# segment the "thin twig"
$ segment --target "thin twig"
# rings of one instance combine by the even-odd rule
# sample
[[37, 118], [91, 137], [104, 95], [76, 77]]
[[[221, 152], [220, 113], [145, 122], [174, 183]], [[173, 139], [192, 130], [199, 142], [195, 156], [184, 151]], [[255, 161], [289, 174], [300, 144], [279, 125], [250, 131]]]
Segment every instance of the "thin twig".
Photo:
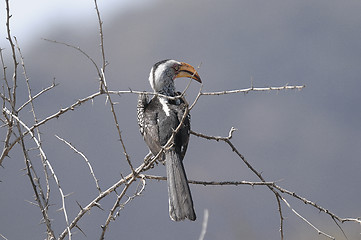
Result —
[[122, 132], [121, 132], [117, 116], [115, 112], [114, 104], [110, 95], [108, 91], [108, 88], [105, 82], [105, 74], [102, 70], [102, 77], [101, 82], [103, 82], [104, 91], [107, 96], [107, 98], [109, 102], [113, 118], [117, 131], [119, 138], [123, 151], [124, 154], [128, 164], [130, 167], [133, 173], [135, 172], [134, 168], [130, 160], [130, 156], [128, 155], [124, 141], [123, 142]]
[[[133, 196], [128, 197], [126, 201], [125, 202], [121, 204], [120, 202], [123, 197], [126, 196], [126, 192], [129, 188], [132, 183], [136, 181], [136, 178], [133, 177], [127, 182], [120, 195], [118, 195], [117, 199], [109, 213], [105, 223], [102, 227], [101, 225], [102, 231], [100, 239], [103, 240], [105, 236], [105, 233], [108, 228], [111, 221], [115, 221], [116, 217], [119, 215], [121, 210], [124, 209], [125, 205], [127, 204], [142, 193], [145, 187], [145, 179], [141, 173], [138, 177], [141, 179], [140, 184], [141, 186], [139, 190], [139, 184]], [[118, 207], [119, 209], [115, 214], [115, 212]]]
[[202, 94], [200, 93], [202, 93], [203, 85], [202, 83], [199, 89], [199, 91], [194, 101], [189, 108], [191, 111], [195, 105], [198, 101]]
[[[69, 106], [65, 108], [60, 109], [58, 112], [51, 115], [40, 121], [36, 124], [35, 124], [29, 129], [32, 130], [44, 124], [50, 120], [60, 117], [63, 114], [69, 111], [69, 110], [73, 110], [77, 107], [81, 105], [81, 104], [93, 99], [103, 94], [104, 93], [98, 92], [96, 92], [82, 99], [77, 100], [76, 102]], [[134, 94], [143, 94], [141, 93], [152, 95], [158, 95], [163, 97], [163, 96], [163, 95], [158, 94], [149, 92], [137, 91], [130, 90], [126, 91], [113, 91], [109, 90], [108, 89], [107, 94]], [[179, 98], [177, 97], [169, 97], [170, 98]], [[242, 89], [238, 90], [242, 92]], [[164, 96], [165, 97], [167, 97], [168, 96]], [[292, 86], [287, 86], [290, 87]], [[28, 133], [23, 133], [26, 134]]]
[[53, 81], [52, 85], [49, 86], [43, 89], [39, 92], [33, 96], [32, 97], [32, 98], [27, 101], [20, 106], [17, 111], [19, 112], [20, 111], [25, 107], [31, 102], [38, 98], [40, 96], [44, 93], [59, 85], [60, 84], [58, 84], [54, 82]]
[[349, 222], [355, 222], [361, 224], [361, 219], [359, 218], [342, 218], [336, 215], [327, 209], [326, 209], [311, 201], [305, 198], [300, 196], [296, 193], [285, 189], [277, 185], [273, 186], [281, 192], [291, 196], [299, 200], [308, 205], [310, 205], [322, 212], [323, 212], [328, 215], [332, 218], [340, 222], [340, 223]]
[[333, 236], [329, 235], [322, 231], [321, 231], [305, 218], [300, 214], [293, 208], [290, 205], [286, 200], [287, 199], [281, 198], [283, 202], [287, 203], [286, 204], [292, 211], [293, 212], [300, 218], [309, 225], [316, 230], [318, 234], [323, 235], [331, 239], [336, 239]]
[[119, 125], [113, 102], [108, 91], [108, 87], [106, 82], [105, 71], [106, 65], [107, 67], [105, 55], [104, 41], [103, 24], [97, 2], [97, 0], [94, 0], [94, 3], [97, 16], [98, 20], [99, 30], [100, 40], [100, 44], [102, 60], [102, 67], [100, 68], [99, 79], [99, 92], [101, 93], [105, 93], [107, 96], [107, 100], [109, 100], [110, 106], [114, 121], [122, 147], [124, 155], [125, 155], [127, 162], [131, 169], [133, 173], [135, 172], [134, 168], [130, 160], [130, 156], [128, 155]]
[[[8, 154], [10, 151], [12, 147], [9, 143], [10, 141], [11, 136], [13, 132], [13, 128], [12, 124], [13, 124], [9, 118], [4, 114], [5, 120], [6, 118], [7, 126], [7, 130], [6, 137], [5, 137], [3, 150], [0, 157], [0, 167], [2, 164], [2, 162], [5, 157], [9, 155]], [[5, 105], [5, 103], [3, 106], [4, 109]]]
[[96, 177], [92, 167], [89, 161], [85, 155], [80, 151], [76, 149], [73, 145], [62, 138], [56, 135], [54, 136], [59, 139], [59, 140], [63, 142], [67, 145], [74, 151], [78, 154], [84, 159], [87, 164], [91, 174], [93, 178], [96, 185], [97, 190], [98, 188], [99, 193], [101, 193], [101, 190], [98, 184], [98, 180], [99, 181]]
[[38, 140], [34, 135], [28, 126], [24, 123], [16, 116], [11, 113], [6, 107], [5, 109], [6, 113], [10, 115], [20, 124], [29, 132], [32, 139], [33, 139], [39, 150], [47, 165], [48, 166], [53, 178], [55, 181], [57, 185], [61, 196], [62, 204], [62, 208], [61, 208], [64, 214], [65, 220], [67, 225], [67, 229], [69, 236], [70, 240], [71, 238], [71, 229], [69, 228], [69, 224], [67, 212], [65, 206], [65, 196], [61, 187], [58, 179], [52, 166], [48, 160]]
[[8, 240], [4, 235], [0, 233], [0, 235], [4, 240]]
[[[0, 166], [2, 166], [2, 162], [5, 157], [9, 155], [8, 154], [11, 148], [9, 148], [9, 144], [10, 140], [13, 130], [11, 118], [10, 120], [3, 111], [2, 112], [4, 116], [4, 121], [2, 118], [1, 120], [7, 127], [7, 132], [5, 136], [5, 139], [3, 140], [4, 144], [3, 150], [0, 156]], [[5, 84], [7, 87], [9, 94], [9, 98], [6, 97], [6, 93], [4, 83], [2, 86], [3, 94], [1, 94], [1, 98], [3, 99], [2, 109], [6, 106], [6, 102], [11, 102], [10, 97], [10, 91], [6, 76], [6, 66], [4, 62], [3, 54], [3, 50], [4, 49], [0, 48], [0, 57], [3, 70], [3, 77]]]
[[[280, 227], [281, 239], [283, 239], [283, 217], [280, 202], [279, 204], [279, 199], [285, 202], [287, 206], [289, 206], [288, 202], [283, 198], [277, 190], [283, 193], [287, 194], [300, 200], [304, 203], [310, 205], [314, 207], [320, 211], [325, 213], [329, 215], [333, 219], [338, 221], [342, 223], [348, 221], [356, 222], [361, 224], [361, 220], [357, 218], [341, 218], [336, 215], [328, 210], [305, 198], [300, 196], [293, 192], [287, 190], [275, 184], [267, 185], [267, 186], [275, 195], [277, 199], [280, 217]], [[232, 136], [234, 129], [232, 128], [228, 137], [206, 136], [208, 135], [197, 133], [191, 130], [191, 134], [200, 137], [210, 140], [223, 141], [231, 147], [232, 151], [236, 153], [242, 160], [246, 164], [248, 168], [252, 170], [262, 182], [266, 182], [260, 173], [255, 169], [252, 166], [236, 148], [230, 140]], [[309, 221], [298, 214], [297, 215], [293, 208], [293, 212], [308, 224], [317, 230], [321, 234], [329, 237], [329, 235], [320, 231], [316, 227], [309, 223]]]
[[[71, 229], [77, 226], [77, 224], [79, 221], [84, 215], [86, 213], [92, 208], [99, 205], [99, 201], [101, 200], [112, 192], [120, 186], [131, 179], [134, 176], [132, 172], [131, 174], [127, 175], [126, 177], [122, 178], [106, 190], [101, 193], [94, 199], [84, 207], [81, 207], [81, 209], [78, 214], [73, 220], [70, 224], [69, 227]], [[58, 238], [58, 240], [64, 239], [67, 235], [69, 230], [65, 229]], [[137, 175], [142, 171], [145, 166], [143, 162], [135, 171]]]
[[118, 210], [113, 217], [115, 221], [116, 217], [120, 215], [120, 212], [123, 208], [124, 210], [125, 205], [132, 201], [132, 200], [138, 196], [140, 196], [144, 190], [146, 185], [146, 182], [143, 174], [139, 174], [138, 179], [140, 179], [140, 180], [134, 194], [131, 196], [127, 196], [127, 200], [123, 203], [119, 205], [119, 209]]
[[[90, 95], [82, 99], [77, 100], [76, 102], [69, 106], [65, 108], [60, 109], [59, 111], [49, 116], [30, 127], [30, 131], [32, 131], [36, 128], [55, 118], [58, 118], [65, 113], [71, 110], [73, 110], [77, 107], [86, 102], [90, 100], [92, 100], [98, 96], [102, 95], [102, 93], [97, 92], [95, 93]], [[23, 133], [25, 134], [29, 133], [27, 132]]]
[[[16, 126], [20, 135], [19, 139], [21, 147], [24, 157], [27, 173], [28, 176], [35, 195], [35, 200], [37, 201], [38, 205], [41, 210], [42, 215], [47, 228], [48, 238], [49, 239], [54, 239], [55, 237], [48, 214], [46, 210], [48, 206], [46, 205], [48, 204], [43, 205], [41, 201], [42, 198], [40, 198], [36, 183], [35, 184], [34, 180], [38, 182], [38, 186], [39, 185], [38, 178], [31, 162], [30, 158], [28, 154], [28, 151], [25, 145], [24, 138], [21, 131], [20, 123], [21, 122], [17, 121]], [[11, 113], [8, 109], [4, 108], [3, 111], [10, 115]], [[18, 118], [13, 116], [11, 117], [15, 119], [16, 120], [18, 120]], [[34, 177], [32, 174], [33, 171]]]
[[199, 239], [200, 240], [204, 240], [205, 235], [207, 230], [208, 221], [209, 213], [208, 209], [204, 209], [204, 213], [203, 217], [202, 228], [201, 233]]
[[135, 181], [134, 175], [125, 185], [121, 193], [117, 198], [117, 199], [109, 213], [107, 218], [105, 224], [101, 226], [102, 230], [102, 232], [100, 238], [102, 240], [104, 239], [105, 233], [109, 226], [110, 221], [113, 219], [113, 215], [119, 205], [119, 203], [123, 197], [133, 181]]
[[284, 85], [286, 86], [276, 87], [270, 87], [258, 88], [252, 87], [244, 89], [230, 90], [221, 91], [215, 92], [202, 92], [201, 95], [221, 95], [239, 93], [248, 93], [252, 91], [266, 91], [279, 90], [277, 91], [284, 90], [300, 90], [306, 87], [305, 85], [297, 86], [292, 86]]
[[43, 40], [53, 43], [63, 45], [74, 49], [78, 51], [88, 59], [92, 63], [96, 70], [99, 77], [100, 79], [101, 75], [101, 72], [98, 66], [94, 60], [83, 50], [79, 47], [77, 47], [71, 44], [63, 42], [61, 42], [54, 40], [43, 38]]
[[[261, 182], [241, 181], [204, 181], [192, 180], [188, 180], [188, 183], [193, 184], [207, 186], [223, 186], [227, 185], [231, 186], [246, 185], [254, 186], [263, 185], [270, 185], [272, 186], [276, 183], [274, 182]], [[149, 179], [156, 180], [160, 180], [164, 181], [168, 179], [164, 176], [158, 176], [146, 174], [144, 174], [144, 178]]]
[[[238, 156], [246, 165], [262, 182], [266, 182], [264, 178], [262, 176], [245, 158], [232, 143], [230, 140], [232, 137], [232, 133], [236, 130], [232, 127], [231, 129], [228, 137], [219, 137], [209, 136], [202, 134], [196, 133], [192, 131], [190, 133], [199, 137], [205, 138], [209, 140], [223, 141], [228, 144], [231, 148], [233, 152], [235, 152]], [[280, 205], [278, 202], [278, 206], [280, 217], [280, 231], [281, 239], [283, 239], [283, 217]], [[274, 189], [273, 185], [266, 185], [274, 194], [276, 198], [282, 198], [278, 192]]]
[[6, 4], [6, 25], [7, 35], [7, 39], [10, 45], [12, 53], [13, 62], [14, 66], [13, 79], [12, 93], [8, 95], [11, 101], [11, 105], [13, 113], [15, 112], [16, 103], [16, 99], [17, 79], [17, 71], [18, 63], [16, 55], [15, 47], [15, 43], [14, 45], [11, 35], [10, 24], [10, 19], [12, 16], [11, 14], [10, 16], [10, 11], [9, 0], [5, 0]]
[[[3, 53], [2, 55], [3, 50], [4, 49], [0, 48], [0, 53], [1, 61], [3, 69], [3, 79], [5, 83], [6, 87], [6, 92], [3, 84], [2, 88], [3, 86], [3, 93], [1, 97], [2, 97], [4, 101], [4, 105], [6, 101], [7, 102], [11, 105], [12, 100], [11, 87], [9, 83], [7, 78], [7, 74], [6, 71], [7, 67], [4, 62]], [[5, 96], [8, 95], [8, 97]]]
[[[28, 77], [24, 61], [24, 58], [17, 40], [15, 36], [14, 38], [18, 52], [20, 56], [21, 63], [23, 70], [23, 74], [25, 78], [26, 83], [28, 92], [28, 98], [29, 98], [28, 102], [30, 102], [31, 111], [33, 115], [34, 121], [36, 124], [38, 121], [35, 111], [32, 94], [29, 81], [29, 77]], [[44, 211], [48, 210], [47, 206], [48, 206], [49, 197], [50, 193], [49, 176], [48, 174], [47, 165], [44, 159], [42, 154], [40, 154], [40, 157], [43, 165], [43, 169], [45, 177], [46, 186], [47, 190], [45, 195], [40, 183], [39, 178], [35, 178], [37, 179], [37, 183], [39, 190], [40, 196], [42, 197], [46, 207]], [[39, 143], [40, 148], [41, 146], [41, 136], [39, 128], [36, 129], [37, 134], [37, 138]], [[21, 109], [17, 111], [19, 112]]]
[[98, 20], [99, 28], [100, 39], [100, 43], [102, 58], [102, 67], [103, 71], [105, 71], [106, 63], [105, 52], [104, 45], [104, 41], [103, 26], [102, 28], [103, 24], [100, 14], [100, 13], [97, 2], [97, 0], [94, 0], [94, 3], [97, 16]]
[[334, 218], [332, 218], [335, 223], [338, 227], [342, 233], [346, 240], [348, 240], [348, 238], [345, 232], [340, 225], [338, 221]]
[[278, 207], [278, 210], [280, 218], [280, 230], [279, 228], [281, 240], [285, 239], [284, 238], [284, 231], [283, 227], [284, 223], [284, 219], [282, 209], [281, 200], [280, 202], [281, 197], [279, 195], [275, 195]]

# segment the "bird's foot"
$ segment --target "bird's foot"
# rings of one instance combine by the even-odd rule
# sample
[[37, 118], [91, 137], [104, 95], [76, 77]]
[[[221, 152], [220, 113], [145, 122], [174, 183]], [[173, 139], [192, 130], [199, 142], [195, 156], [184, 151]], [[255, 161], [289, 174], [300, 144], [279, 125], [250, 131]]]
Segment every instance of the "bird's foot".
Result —
[[152, 162], [152, 160], [154, 157], [154, 156], [150, 151], [144, 158], [144, 162], [146, 167], [145, 168], [147, 169], [154, 168], [154, 162]]

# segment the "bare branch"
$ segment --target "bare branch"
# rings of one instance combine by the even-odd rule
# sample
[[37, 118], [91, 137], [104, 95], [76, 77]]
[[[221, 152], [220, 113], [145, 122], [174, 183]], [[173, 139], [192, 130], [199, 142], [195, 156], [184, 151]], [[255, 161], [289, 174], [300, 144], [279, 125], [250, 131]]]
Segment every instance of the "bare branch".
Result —
[[[77, 226], [78, 221], [83, 217], [85, 213], [89, 211], [92, 208], [99, 205], [99, 201], [101, 200], [112, 192], [119, 187], [131, 179], [138, 175], [142, 171], [145, 166], [143, 162], [135, 171], [136, 175], [132, 175], [134, 174], [132, 173], [121, 179], [106, 190], [101, 193], [87, 205], [84, 207], [82, 207], [80, 211], [70, 224], [69, 227], [71, 229]], [[60, 240], [65, 238], [68, 233], [68, 229], [65, 229], [59, 237], [58, 239]]]
[[[202, 181], [192, 180], [188, 180], [188, 183], [193, 184], [207, 186], [221, 186], [228, 185], [232, 186], [245, 185], [255, 186], [262, 185], [268, 185], [272, 186], [275, 185], [275, 182], [261, 182], [241, 181]], [[159, 176], [144, 174], [144, 178], [149, 179], [156, 180], [160, 180], [165, 181], [168, 179], [164, 176]]]
[[[254, 88], [256, 87], [249, 88], [230, 90], [211, 92], [204, 92], [200, 91], [199, 95], [224, 95], [229, 94], [244, 93], [248, 93], [253, 91], [257, 92], [258, 91], [271, 91], [292, 90], [301, 90], [307, 86], [304, 85], [300, 86], [294, 85], [296, 86], [292, 86], [284, 85], [286, 86], [278, 87], [274, 87]], [[124, 94], [143, 94], [150, 95], [159, 96], [173, 100], [178, 98], [182, 98], [184, 96], [180, 95], [176, 96], [173, 97], [153, 92], [149, 92], [137, 90], [121, 90], [115, 91], [109, 90], [110, 95], [111, 94], [115, 94], [119, 95]], [[201, 90], [203, 86], [204, 85], [201, 85]]]
[[[35, 111], [33, 101], [29, 80], [26, 69], [23, 56], [19, 45], [17, 40], [15, 36], [14, 38], [18, 52], [20, 56], [21, 63], [23, 70], [23, 72], [25, 79], [27, 87], [29, 100], [27, 101], [29, 102], [31, 107], [31, 111], [33, 115], [34, 121], [36, 124], [38, 121]], [[47, 165], [44, 159], [42, 154], [40, 154], [40, 157], [43, 164], [43, 168], [45, 177], [47, 191], [45, 196], [41, 187], [38, 179], [38, 185], [40, 190], [40, 194], [46, 204], [44, 205], [46, 206], [48, 205], [50, 189], [49, 181], [49, 177], [47, 167]], [[39, 144], [40, 147], [41, 145], [41, 136], [39, 128], [37, 128], [36, 131]], [[47, 207], [43, 210], [47, 212]], [[45, 92], [46, 91], [41, 91], [41, 93]]]
[[[3, 56], [3, 50], [4, 49], [0, 48], [0, 54], [3, 71], [3, 79], [5, 83], [6, 87], [6, 91], [5, 92], [5, 88], [4, 84], [2, 87], [3, 89], [3, 94], [1, 94], [1, 98], [2, 98], [4, 102], [3, 104], [4, 106], [6, 101], [7, 102], [11, 105], [12, 100], [11, 87], [9, 83], [7, 78], [7, 74], [6, 72], [7, 66], [5, 64]], [[8, 97], [5, 96], [8, 95]]]
[[9, 125], [8, 123], [8, 128], [6, 136], [4, 143], [4, 147], [2, 153], [0, 157], [0, 165], [1, 165], [4, 158], [8, 156], [8, 155], [11, 150], [15, 145], [17, 143], [20, 141], [20, 137], [19, 137], [13, 142], [11, 144], [9, 143], [12, 132], [13, 134], [12, 127], [12, 123], [11, 121]]
[[[231, 142], [230, 139], [232, 138], [232, 134], [235, 130], [237, 130], [232, 127], [229, 133], [229, 137], [221, 137], [209, 136], [191, 131], [191, 134], [200, 137], [210, 140], [223, 141], [228, 144], [231, 148], [233, 152], [235, 152], [238, 156], [246, 165], [262, 182], [266, 182], [264, 178], [262, 176], [244, 157], [236, 148]], [[274, 194], [277, 200], [277, 202], [280, 218], [280, 230], [281, 240], [283, 240], [284, 236], [283, 231], [283, 218], [282, 211], [279, 199], [283, 199], [282, 198], [278, 192], [274, 189], [273, 185], [267, 185], [267, 186]]]
[[330, 235], [327, 234], [321, 231], [316, 227], [300, 214], [293, 208], [290, 205], [286, 200], [287, 199], [281, 198], [283, 202], [287, 203], [286, 204], [292, 211], [293, 212], [300, 218], [309, 225], [316, 230], [318, 234], [323, 235], [331, 239], [336, 239]]
[[16, 102], [16, 98], [17, 78], [17, 68], [18, 64], [16, 56], [15, 46], [12, 39], [11, 35], [10, 24], [10, 19], [12, 16], [11, 14], [10, 16], [10, 11], [9, 0], [5, 0], [6, 4], [6, 23], [7, 35], [7, 39], [10, 45], [12, 53], [13, 62], [14, 66], [13, 79], [12, 93], [8, 95], [11, 101], [12, 112], [13, 111], [14, 113], [15, 110]]
[[118, 207], [121, 200], [130, 186], [133, 181], [135, 181], [135, 179], [133, 176], [125, 185], [121, 193], [117, 198], [117, 199], [109, 213], [105, 223], [102, 227], [101, 225], [102, 231], [100, 238], [102, 240], [104, 239], [105, 233], [109, 226], [110, 222], [110, 221], [114, 219], [113, 215]]
[[[39, 195], [40, 194], [41, 196], [42, 192], [41, 187], [38, 181], [39, 179], [36, 174], [35, 170], [32, 165], [31, 161], [28, 154], [28, 150], [25, 145], [24, 138], [21, 131], [20, 123], [18, 120], [16, 125], [16, 126], [20, 135], [19, 139], [20, 143], [23, 153], [26, 166], [27, 174], [29, 178], [32, 187], [35, 195], [35, 199], [37, 202], [43, 216], [44, 221], [47, 227], [48, 239], [54, 239], [55, 236], [51, 226], [51, 222], [49, 218], [46, 210], [47, 208], [47, 203], [45, 203], [45, 207], [43, 204]], [[2, 110], [8, 114], [12, 114], [11, 113], [8, 109], [5, 108]], [[19, 119], [17, 117], [12, 116], [12, 117], [17, 120]], [[38, 184], [37, 186], [35, 182], [33, 182], [37, 180]], [[38, 193], [37, 187], [39, 187], [40, 191]], [[32, 174], [33, 171], [34, 177]]]
[[8, 240], [5, 236], [0, 233], [0, 238], [1, 236], [4, 240]]
[[119, 216], [121, 210], [124, 209], [125, 205], [132, 201], [135, 197], [140, 196], [144, 190], [146, 185], [146, 182], [143, 174], [139, 174], [138, 178], [140, 179], [140, 180], [134, 194], [131, 196], [127, 196], [127, 200], [124, 202], [120, 204], [119, 203], [119, 208], [115, 215], [113, 215], [114, 219], [115, 220], [117, 216]]
[[39, 92], [33, 96], [27, 101], [20, 106], [17, 111], [19, 112], [20, 111], [30, 103], [44, 93], [50, 90], [59, 85], [54, 82], [53, 81], [52, 85], [49, 86], [43, 89]]
[[[12, 114], [9, 110], [5, 108], [6, 113], [10, 115], [19, 123], [29, 132], [32, 139], [33, 139], [37, 146], [43, 158], [50, 170], [53, 177], [57, 185], [61, 196], [62, 204], [62, 208], [67, 226], [67, 229], [69, 234], [69, 238], [71, 238], [71, 232], [69, 227], [67, 212], [65, 206], [65, 196], [61, 187], [58, 179], [52, 166], [48, 160], [38, 140], [34, 135], [28, 126], [24, 123], [16, 116]], [[43, 207], [42, 211], [44, 209]]]
[[62, 138], [58, 137], [60, 136], [55, 135], [55, 137], [59, 139], [59, 140], [63, 142], [67, 145], [74, 151], [78, 154], [84, 159], [87, 164], [91, 174], [95, 182], [96, 186], [97, 190], [98, 188], [99, 193], [101, 193], [101, 190], [98, 184], [98, 180], [99, 181], [96, 177], [92, 167], [89, 161], [85, 155], [80, 151], [76, 149], [73, 145]]
[[115, 112], [114, 104], [108, 91], [108, 88], [105, 82], [105, 74], [102, 70], [102, 77], [100, 81], [104, 83], [101, 83], [102, 86], [103, 84], [105, 94], [107, 95], [107, 99], [109, 100], [111, 110], [114, 122], [118, 133], [119, 139], [120, 142], [123, 150], [123, 152], [126, 158], [127, 162], [131, 169], [134, 174], [134, 168], [130, 160], [130, 158], [126, 150], [125, 144], [123, 140], [122, 134], [120, 128], [116, 113]]
[[[32, 131], [36, 128], [55, 118], [58, 118], [65, 113], [71, 110], [73, 110], [77, 107], [86, 102], [93, 99], [102, 94], [103, 93], [97, 92], [95, 93], [90, 95], [82, 99], [80, 99], [71, 105], [65, 108], [60, 109], [59, 111], [51, 115], [35, 124], [30, 128], [29, 127], [30, 131]], [[29, 132], [25, 132], [24, 135], [28, 133]]]
[[208, 220], [209, 213], [208, 209], [204, 209], [204, 212], [202, 226], [202, 230], [200, 235], [199, 240], [203, 240], [205, 236], [207, 230]]
[[297, 193], [293, 192], [290, 191], [280, 187], [280, 186], [274, 185], [276, 186], [273, 186], [281, 192], [291, 196], [301, 201], [306, 204], [310, 205], [322, 212], [323, 212], [328, 215], [332, 218], [340, 222], [340, 223], [349, 222], [355, 222], [361, 224], [361, 219], [359, 218], [342, 218], [336, 215], [330, 211], [307, 199], [298, 195]]
[[284, 219], [282, 209], [281, 203], [280, 201], [281, 197], [279, 195], [275, 195], [277, 202], [279, 215], [280, 217], [280, 230], [279, 228], [281, 240], [285, 239], [284, 238], [284, 232], [283, 227]]
[[[119, 216], [120, 211], [124, 208], [126, 204], [127, 204], [142, 193], [145, 187], [145, 180], [144, 176], [141, 174], [138, 176], [141, 180], [133, 196], [128, 197], [128, 198], [124, 203], [120, 203], [121, 199], [125, 196], [126, 196], [126, 192], [130, 186], [130, 184], [137, 180], [134, 178], [131, 179], [131, 183], [130, 180], [123, 189], [123, 190], [120, 195], [119, 194], [117, 200], [114, 204], [112, 208], [109, 213], [109, 214], [105, 223], [101, 228], [103, 229], [101, 234], [100, 239], [104, 239], [105, 233], [109, 226], [111, 220], [115, 221], [116, 217]], [[115, 214], [115, 212], [118, 207], [119, 209]], [[139, 185], [141, 186], [139, 189]]]
[[195, 105], [198, 101], [202, 94], [203, 84], [201, 84], [199, 91], [194, 101], [189, 108], [191, 111]]
[[79, 47], [77, 47], [68, 43], [56, 41], [57, 40], [52, 40], [44, 38], [42, 39], [44, 40], [53, 43], [59, 44], [68, 47], [72, 48], [78, 51], [83, 55], [89, 60], [90, 60], [93, 65], [95, 68], [100, 79], [101, 77], [101, 72], [96, 62], [84, 51]]
[[94, 0], [95, 7], [98, 20], [99, 28], [100, 39], [100, 43], [102, 58], [102, 67], [103, 71], [105, 71], [106, 63], [105, 55], [104, 42], [103, 26], [103, 23], [101, 19], [100, 12], [98, 7], [97, 0]]
[[252, 91], [267, 91], [278, 90], [276, 91], [285, 90], [300, 90], [306, 87], [305, 85], [299, 86], [292, 86], [284, 85], [286, 86], [278, 87], [272, 87], [256, 88], [252, 87], [244, 89], [230, 90], [221, 91], [215, 92], [204, 92], [200, 94], [203, 95], [221, 95], [239, 93], [248, 93]]
[[[3, 150], [0, 157], [0, 167], [2, 164], [2, 162], [5, 157], [9, 155], [8, 154], [10, 151], [12, 147], [12, 146], [9, 145], [10, 140], [13, 130], [13, 128], [11, 120], [4, 114], [5, 120], [6, 118], [7, 126], [7, 130], [6, 137], [5, 137]], [[3, 107], [5, 107], [4, 105]]]
[[[24, 137], [25, 135], [29, 134], [30, 131], [32, 131], [42, 125], [55, 118], [58, 118], [65, 113], [71, 110], [73, 110], [77, 107], [84, 103], [97, 97], [98, 96], [103, 94], [99, 92], [90, 95], [82, 99], [80, 99], [76, 102], [69, 106], [65, 108], [60, 109], [59, 111], [34, 124], [33, 126], [29, 128], [29, 131], [23, 132]], [[1, 161], [6, 157], [13, 146], [20, 141], [20, 137], [18, 137], [10, 144], [9, 145], [2, 154], [0, 158], [0, 162]], [[5, 109], [5, 107], [2, 108]]]
[[[290, 206], [287, 201], [283, 198], [277, 190], [281, 192], [289, 195], [296, 198], [296, 199], [300, 200], [304, 203], [310, 205], [314, 207], [320, 211], [325, 213], [329, 215], [333, 219], [338, 221], [342, 223], [348, 221], [356, 222], [361, 224], [361, 220], [357, 218], [341, 218], [336, 215], [328, 210], [320, 206], [313, 202], [306, 199], [306, 198], [302, 197], [295, 193], [282, 188], [275, 184], [267, 185], [267, 186], [275, 195], [277, 199], [278, 204], [278, 208], [280, 215], [280, 225], [281, 239], [283, 239], [283, 217], [280, 203], [279, 202], [280, 199], [285, 202], [288, 207], [290, 207], [293, 212], [299, 217], [315, 229], [316, 229], [318, 233], [326, 236], [332, 239], [333, 237], [319, 230], [314, 226], [306, 219], [305, 219], [292, 208]], [[191, 134], [200, 137], [210, 140], [223, 141], [228, 144], [231, 148], [233, 152], [234, 152], [238, 155], [251, 171], [255, 173], [258, 178], [263, 182], [266, 182], [260, 173], [254, 168], [252, 166], [236, 148], [230, 141], [233, 132], [232, 128], [228, 137], [221, 137], [209, 136], [191, 131]], [[341, 229], [343, 232], [342, 228]]]

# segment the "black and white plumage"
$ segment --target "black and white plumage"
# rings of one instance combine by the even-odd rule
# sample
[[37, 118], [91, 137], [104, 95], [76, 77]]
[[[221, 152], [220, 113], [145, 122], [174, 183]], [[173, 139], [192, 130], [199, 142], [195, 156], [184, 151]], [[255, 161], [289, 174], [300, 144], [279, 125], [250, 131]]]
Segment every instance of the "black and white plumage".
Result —
[[[185, 113], [187, 106], [181, 97], [173, 100], [160, 96], [154, 96], [149, 102], [145, 94], [140, 94], [138, 101], [137, 110], [138, 124], [145, 141], [153, 155], [156, 156], [166, 144], [172, 135], [174, 131], [180, 124]], [[167, 179], [169, 203], [169, 214], [171, 219], [175, 221], [183, 220], [186, 218], [193, 221], [197, 218], [194, 211], [192, 198], [183, 164], [182, 162], [188, 146], [190, 127], [190, 115], [188, 114], [184, 120], [179, 130], [174, 137], [172, 147], [164, 151], [159, 159], [165, 161], [167, 174]], [[199, 75], [191, 65], [173, 60], [164, 60], [155, 64], [152, 68], [149, 77], [150, 84], [155, 93], [173, 97], [180, 94], [175, 91], [174, 80], [180, 77], [187, 77], [195, 80], [201, 82]]]

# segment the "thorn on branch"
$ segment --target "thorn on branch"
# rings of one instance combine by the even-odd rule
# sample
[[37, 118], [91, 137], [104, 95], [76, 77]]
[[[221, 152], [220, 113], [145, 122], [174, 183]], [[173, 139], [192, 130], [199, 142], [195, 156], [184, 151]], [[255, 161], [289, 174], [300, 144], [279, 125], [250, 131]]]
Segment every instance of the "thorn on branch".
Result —
[[99, 203], [95, 202], [94, 205], [100, 209], [104, 211], [104, 210]]
[[77, 225], [74, 226], [79, 230], [80, 230], [81, 234], [82, 233], [86, 238], [87, 236], [83, 230]]
[[85, 210], [83, 208], [77, 200], [76, 202], [77, 204], [81, 210]]

